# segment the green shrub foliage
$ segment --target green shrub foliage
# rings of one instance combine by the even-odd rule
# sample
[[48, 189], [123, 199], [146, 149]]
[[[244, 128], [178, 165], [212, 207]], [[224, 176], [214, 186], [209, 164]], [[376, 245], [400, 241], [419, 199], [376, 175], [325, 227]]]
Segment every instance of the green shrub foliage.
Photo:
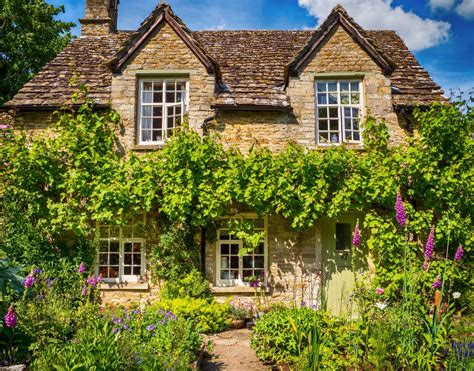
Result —
[[[436, 226], [436, 255], [442, 251], [449, 233], [453, 245], [464, 244], [467, 258], [454, 273], [459, 284], [469, 282], [468, 271], [470, 251], [474, 238], [472, 227], [473, 211], [473, 142], [471, 138], [473, 112], [464, 103], [436, 104], [425, 110], [414, 110], [418, 131], [404, 146], [389, 146], [386, 125], [370, 119], [365, 123], [364, 135], [366, 146], [365, 151], [354, 151], [343, 146], [313, 151], [291, 143], [281, 153], [273, 154], [267, 148], [254, 147], [246, 157], [236, 149], [225, 149], [215, 135], [202, 136], [186, 128], [178, 132], [161, 151], [139, 155], [125, 151], [120, 142], [119, 118], [115, 112], [95, 110], [90, 100], [77, 110], [65, 109], [58, 112], [53, 136], [32, 136], [23, 131], [1, 130], [0, 156], [1, 193], [5, 195], [4, 201], [20, 209], [40, 248], [45, 240], [58, 248], [44, 248], [46, 254], [60, 250], [65, 235], [92, 237], [91, 220], [118, 223], [124, 214], [142, 211], [154, 211], [171, 224], [188, 226], [192, 237], [198, 228], [211, 226], [237, 204], [260, 215], [278, 214], [288, 219], [296, 230], [310, 228], [320, 216], [334, 217], [348, 210], [358, 210], [368, 215], [362, 226], [363, 243], [367, 245], [379, 270], [378, 278], [385, 286], [400, 279], [395, 273], [401, 262], [401, 243], [393, 223], [393, 206], [397, 191], [401, 191], [409, 215], [411, 239], [418, 243], [411, 253], [421, 255], [423, 244], [432, 225]], [[13, 210], [5, 219], [7, 223], [2, 248], [8, 255], [17, 256], [20, 263], [30, 265], [37, 251], [13, 255], [17, 250], [13, 241], [22, 234], [15, 226]]]

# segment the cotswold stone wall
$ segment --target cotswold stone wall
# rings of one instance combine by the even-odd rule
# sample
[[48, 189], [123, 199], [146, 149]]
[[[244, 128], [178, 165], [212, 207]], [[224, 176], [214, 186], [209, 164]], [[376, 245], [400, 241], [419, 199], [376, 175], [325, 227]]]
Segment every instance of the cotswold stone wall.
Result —
[[215, 86], [215, 77], [209, 74], [201, 62], [169, 25], [165, 24], [157, 29], [152, 37], [146, 45], [138, 51], [125, 67], [122, 73], [114, 75], [112, 83], [112, 102], [113, 106], [121, 116], [124, 128], [123, 139], [128, 148], [135, 148], [137, 143], [136, 133], [138, 88], [138, 77], [151, 77], [164, 78], [171, 76], [163, 72], [169, 71], [173, 73], [183, 70], [183, 74], [174, 76], [189, 78], [190, 99], [189, 106], [189, 121], [191, 126], [199, 131], [204, 120], [214, 112], [209, 107], [214, 96]]

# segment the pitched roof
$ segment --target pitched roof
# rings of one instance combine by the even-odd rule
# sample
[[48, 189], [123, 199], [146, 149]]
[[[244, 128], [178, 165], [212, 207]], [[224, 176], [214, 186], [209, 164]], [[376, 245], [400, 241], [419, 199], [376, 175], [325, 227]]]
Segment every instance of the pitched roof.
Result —
[[209, 55], [193, 37], [191, 32], [180, 18], [175, 15], [168, 4], [161, 2], [154, 10], [142, 23], [138, 30], [131, 36], [129, 40], [117, 53], [109, 63], [109, 65], [114, 72], [119, 72], [126, 63], [142, 45], [146, 43], [156, 29], [163, 23], [168, 23], [184, 42], [194, 53], [205, 66], [209, 73], [216, 73], [219, 77], [219, 66]]
[[[218, 94], [214, 102], [215, 106], [263, 109], [289, 109], [290, 105], [285, 86], [289, 72], [297, 70], [299, 64], [324, 35], [323, 27], [316, 31], [209, 31], [191, 32], [167, 5], [159, 5], [135, 32], [122, 32], [101, 36], [82, 37], [75, 40], [28, 83], [19, 92], [6, 106], [33, 109], [56, 108], [68, 102], [75, 88], [69, 86], [71, 78], [76, 75], [78, 81], [88, 86], [90, 96], [100, 105], [110, 104], [111, 94], [112, 68], [119, 69], [127, 59], [160, 21], [160, 17], [164, 17], [175, 26], [207, 67], [213, 67], [217, 76]], [[393, 102], [397, 108], [416, 105], [426, 105], [433, 101], [443, 100], [442, 91], [418, 62], [398, 35], [392, 31], [364, 31], [340, 8], [328, 21], [346, 22], [365, 49], [369, 48], [380, 65], [392, 70], [390, 76], [393, 88]]]

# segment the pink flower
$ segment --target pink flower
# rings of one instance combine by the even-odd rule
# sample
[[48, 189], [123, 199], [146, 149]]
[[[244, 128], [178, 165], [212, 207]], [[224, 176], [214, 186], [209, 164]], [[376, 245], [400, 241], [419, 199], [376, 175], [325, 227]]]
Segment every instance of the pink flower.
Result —
[[86, 282], [89, 286], [96, 287], [97, 283], [97, 280], [95, 276], [92, 275], [87, 278]]
[[101, 283], [103, 280], [102, 272], [97, 278], [96, 282], [99, 283]]
[[24, 282], [24, 286], [26, 289], [30, 289], [34, 284], [35, 283], [35, 279], [33, 275], [29, 275], [25, 278]]
[[82, 296], [86, 297], [84, 296], [86, 296], [88, 291], [88, 287], [86, 286], [84, 287], [83, 288], [81, 292]]
[[442, 283], [440, 275], [439, 274], [434, 282], [433, 282], [431, 287], [434, 289], [440, 289], [442, 287]]
[[398, 190], [397, 195], [396, 202], [394, 207], [396, 212], [396, 220], [400, 226], [400, 227], [404, 227], [406, 224], [407, 219], [406, 217], [406, 213], [401, 196], [400, 190], [399, 192]]
[[6, 327], [8, 328], [12, 328], [16, 327], [17, 323], [17, 317], [14, 309], [13, 306], [10, 306], [4, 318], [4, 322]]
[[464, 252], [463, 246], [462, 245], [458, 245], [460, 246], [458, 247], [455, 255], [455, 261], [460, 261], [462, 259]]
[[376, 288], [375, 292], [377, 293], [375, 294], [382, 295], [385, 293], [385, 292], [383, 288], [378, 287], [379, 288]]
[[9, 126], [7, 125], [2, 124], [1, 126], [0, 124], [0, 130], [10, 129], [9, 128]]
[[428, 261], [429, 261], [432, 259], [434, 247], [434, 236], [435, 230], [434, 232], [434, 227], [432, 227], [425, 246], [425, 256]]
[[78, 273], [80, 274], [84, 274], [86, 271], [86, 266], [82, 261], [78, 269]]
[[352, 243], [354, 247], [359, 247], [361, 240], [361, 238], [359, 230], [359, 224], [357, 223], [354, 230]]

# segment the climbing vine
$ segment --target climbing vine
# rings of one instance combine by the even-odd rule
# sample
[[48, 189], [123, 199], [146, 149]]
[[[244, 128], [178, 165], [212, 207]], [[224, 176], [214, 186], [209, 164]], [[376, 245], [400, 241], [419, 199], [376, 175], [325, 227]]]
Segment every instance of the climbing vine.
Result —
[[[246, 157], [236, 149], [225, 149], [215, 134], [203, 136], [184, 126], [161, 151], [144, 154], [128, 153], [120, 143], [118, 114], [113, 111], [97, 111], [88, 99], [79, 109], [65, 108], [55, 113], [57, 119], [50, 135], [32, 136], [25, 131], [6, 128], [1, 131], [0, 170], [2, 176], [1, 191], [10, 204], [22, 208], [30, 223], [50, 242], [68, 234], [87, 237], [94, 235], [92, 220], [119, 224], [126, 215], [144, 211], [160, 214], [172, 225], [185, 225], [192, 231], [213, 225], [223, 216], [237, 209], [255, 212], [259, 216], [280, 215], [289, 220], [296, 230], [308, 229], [322, 216], [334, 217], [351, 209], [367, 214], [363, 228], [363, 240], [373, 255], [382, 280], [393, 280], [393, 270], [399, 265], [399, 244], [393, 224], [393, 205], [398, 189], [403, 194], [409, 216], [412, 239], [421, 246], [432, 225], [436, 230], [436, 249], [443, 252], [448, 233], [453, 244], [463, 244], [468, 253], [474, 240], [472, 228], [473, 210], [473, 143], [471, 139], [473, 112], [464, 102], [454, 102], [450, 105], [434, 104], [427, 110], [414, 110], [418, 134], [410, 138], [405, 146], [389, 146], [387, 126], [372, 119], [366, 121], [364, 135], [365, 151], [350, 150], [344, 146], [313, 151], [290, 142], [281, 153], [273, 153], [266, 148], [254, 147]], [[467, 269], [458, 274], [459, 280], [467, 278]], [[240, 231], [251, 239], [248, 225]], [[8, 255], [10, 246], [3, 244], [2, 248]], [[233, 228], [239, 228], [236, 221]]]

